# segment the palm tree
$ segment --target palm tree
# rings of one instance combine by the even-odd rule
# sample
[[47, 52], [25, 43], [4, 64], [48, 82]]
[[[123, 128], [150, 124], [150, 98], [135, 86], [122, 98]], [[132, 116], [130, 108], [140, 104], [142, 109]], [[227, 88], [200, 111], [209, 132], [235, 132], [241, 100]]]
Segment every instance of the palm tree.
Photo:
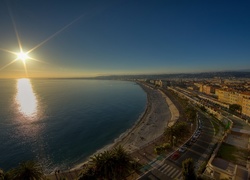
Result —
[[4, 172], [1, 168], [0, 171], [0, 180], [4, 180]]
[[11, 180], [11, 176], [9, 175], [11, 175], [11, 171], [4, 172], [1, 168], [0, 171], [0, 180]]
[[42, 169], [40, 165], [37, 163], [33, 161], [27, 161], [22, 163], [16, 168], [12, 170], [11, 169], [10, 176], [11, 174], [11, 179], [16, 180], [21, 180], [19, 179], [26, 180], [39, 180], [44, 179], [44, 174]]
[[92, 166], [86, 166], [80, 173], [78, 179], [79, 180], [96, 180], [96, 175], [95, 175], [96, 173], [95, 168]]
[[128, 175], [131, 170], [134, 169], [134, 162], [133, 160], [125, 150], [122, 146], [119, 146], [115, 148], [114, 147], [113, 151], [115, 158], [116, 170], [115, 168], [116, 173], [114, 174], [116, 178], [123, 178], [127, 175]]
[[182, 163], [182, 169], [183, 179], [186, 180], [196, 180], [197, 178], [194, 167], [194, 163], [192, 158], [189, 158], [185, 160]]
[[[105, 151], [102, 153], [100, 153], [91, 157], [90, 164], [94, 171], [95, 176], [96, 178], [105, 179], [110, 179], [114, 180], [117, 179], [121, 179], [127, 176], [131, 170], [136, 168], [136, 164], [125, 150], [123, 147], [119, 146], [109, 151]], [[83, 177], [89, 173], [88, 171], [84, 170], [80, 176], [79, 178]]]
[[93, 166], [94, 166], [97, 178], [98, 177], [100, 177], [106, 179], [112, 179], [113, 177], [114, 172], [116, 164], [115, 166], [115, 164], [114, 157], [112, 151], [105, 151], [102, 153], [100, 153], [91, 158], [90, 164], [91, 162]]

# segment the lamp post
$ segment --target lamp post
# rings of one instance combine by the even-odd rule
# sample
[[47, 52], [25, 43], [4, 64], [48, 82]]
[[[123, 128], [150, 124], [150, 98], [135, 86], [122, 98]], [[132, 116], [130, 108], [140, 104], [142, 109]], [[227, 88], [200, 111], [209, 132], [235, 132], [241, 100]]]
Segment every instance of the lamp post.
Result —
[[174, 148], [176, 138], [177, 137], [173, 136], [173, 146]]

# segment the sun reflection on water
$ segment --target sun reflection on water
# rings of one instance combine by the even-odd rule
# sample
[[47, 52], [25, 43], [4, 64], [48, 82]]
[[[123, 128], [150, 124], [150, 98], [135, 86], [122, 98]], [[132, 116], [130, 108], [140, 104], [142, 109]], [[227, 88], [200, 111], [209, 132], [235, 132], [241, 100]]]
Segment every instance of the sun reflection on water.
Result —
[[29, 79], [18, 79], [17, 82], [17, 88], [16, 101], [18, 105], [19, 112], [26, 117], [27, 117], [31, 118], [36, 116], [37, 114], [37, 99], [32, 87], [31, 83]]

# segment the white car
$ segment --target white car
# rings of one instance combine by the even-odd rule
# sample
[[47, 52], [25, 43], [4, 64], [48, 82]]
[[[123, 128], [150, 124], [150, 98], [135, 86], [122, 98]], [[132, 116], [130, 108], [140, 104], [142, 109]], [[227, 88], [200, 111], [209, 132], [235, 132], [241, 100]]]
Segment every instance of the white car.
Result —
[[182, 153], [186, 151], [187, 150], [187, 146], [186, 145], [182, 146], [182, 147], [177, 150]]

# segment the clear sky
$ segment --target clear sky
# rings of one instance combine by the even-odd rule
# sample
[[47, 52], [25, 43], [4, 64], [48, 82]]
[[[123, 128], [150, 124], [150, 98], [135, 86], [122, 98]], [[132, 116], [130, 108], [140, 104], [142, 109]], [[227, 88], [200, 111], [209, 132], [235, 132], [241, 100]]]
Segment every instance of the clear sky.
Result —
[[20, 52], [17, 38], [18, 36], [24, 52], [31, 50], [28, 56], [34, 59], [25, 60], [28, 77], [78, 77], [119, 74], [148, 74], [193, 72], [250, 69], [250, 1], [232, 0], [117, 0], [110, 1], [82, 0], [0, 0], [0, 78], [11, 77], [26, 77], [23, 61], [15, 61], [7, 67], [6, 65], [16, 59], [16, 55], [6, 51]]

